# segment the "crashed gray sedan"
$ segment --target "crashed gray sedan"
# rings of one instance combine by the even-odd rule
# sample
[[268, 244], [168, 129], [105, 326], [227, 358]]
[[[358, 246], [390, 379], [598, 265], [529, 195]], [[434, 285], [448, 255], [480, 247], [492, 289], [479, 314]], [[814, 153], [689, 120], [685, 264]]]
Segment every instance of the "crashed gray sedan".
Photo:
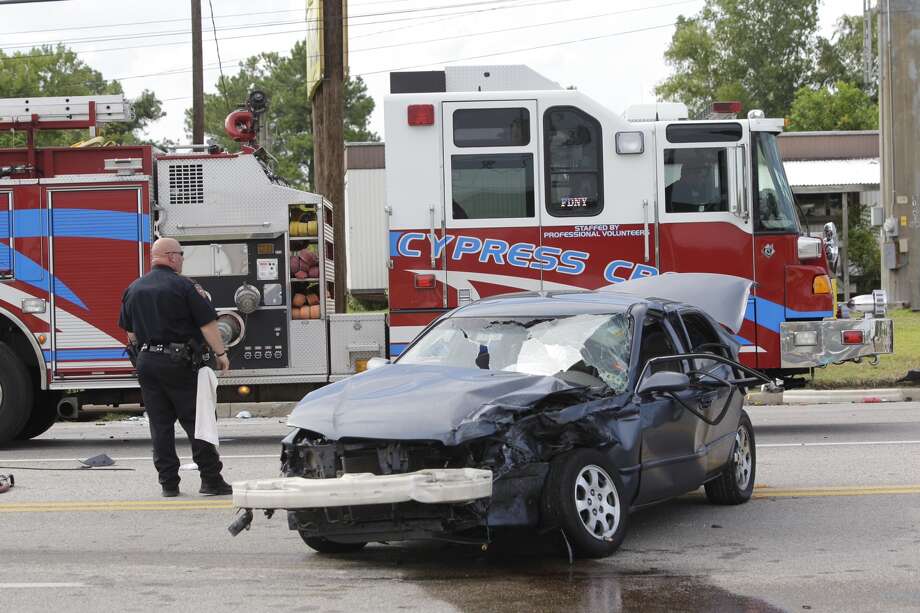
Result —
[[[623, 541], [631, 512], [705, 486], [706, 496], [715, 504], [740, 504], [752, 496], [756, 460], [753, 428], [742, 406], [746, 387], [766, 379], [738, 363], [732, 327], [739, 325], [751, 284], [731, 282], [702, 291], [693, 275], [668, 275], [652, 283], [635, 283], [615, 290], [513, 294], [483, 300], [450, 312], [429, 326], [394, 363], [381, 366], [308, 394], [288, 417], [292, 432], [283, 441], [282, 470], [285, 477], [234, 483], [234, 504], [242, 513], [230, 529], [235, 535], [252, 520], [251, 509], [286, 509], [289, 524], [311, 548], [321, 552], [355, 552], [371, 541], [434, 539], [486, 544], [500, 528], [525, 527], [541, 532], [560, 531], [573, 554], [587, 558], [611, 555]], [[702, 310], [712, 300], [719, 322]], [[671, 301], [667, 296], [689, 296], [693, 303]]]

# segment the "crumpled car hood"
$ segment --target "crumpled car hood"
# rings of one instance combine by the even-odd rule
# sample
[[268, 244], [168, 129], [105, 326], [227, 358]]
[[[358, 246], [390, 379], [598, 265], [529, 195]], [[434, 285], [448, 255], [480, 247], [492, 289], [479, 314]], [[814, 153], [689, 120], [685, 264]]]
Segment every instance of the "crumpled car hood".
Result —
[[[553, 377], [507, 372], [438, 366], [392, 364], [353, 376], [310, 393], [295, 407], [288, 419], [288, 425], [314, 431], [334, 441], [345, 437], [397, 440], [438, 440], [447, 445], [456, 444], [457, 427], [476, 420], [481, 408], [487, 405], [528, 410], [541, 399], [553, 393], [574, 389], [572, 385]], [[495, 425], [484, 425], [476, 429], [478, 437], [488, 435]]]

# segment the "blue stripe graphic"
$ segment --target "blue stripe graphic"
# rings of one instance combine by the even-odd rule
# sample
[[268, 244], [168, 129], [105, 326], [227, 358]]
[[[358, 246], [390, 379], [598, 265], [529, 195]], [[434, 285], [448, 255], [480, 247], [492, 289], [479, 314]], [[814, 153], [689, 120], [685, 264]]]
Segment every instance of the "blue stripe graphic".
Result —
[[395, 357], [399, 355], [404, 351], [408, 344], [409, 343], [390, 343], [390, 356]]
[[44, 360], [49, 363], [54, 358], [62, 361], [112, 360], [128, 359], [124, 349], [117, 348], [111, 349], [63, 349], [53, 352], [50, 350], [43, 350]]
[[[151, 242], [150, 216], [146, 214], [87, 209], [55, 209], [53, 213], [53, 227], [55, 236], [72, 238], [98, 238], [102, 239]], [[44, 209], [13, 211], [12, 222], [12, 236], [19, 238], [33, 238], [47, 235], [48, 221], [48, 211]], [[10, 228], [10, 211], [0, 211], [0, 238], [4, 228]]]
[[833, 316], [833, 311], [797, 311], [784, 306], [762, 298], [754, 297], [752, 303], [750, 299], [744, 318], [776, 333], [780, 333], [780, 324], [788, 319], [819, 319]]

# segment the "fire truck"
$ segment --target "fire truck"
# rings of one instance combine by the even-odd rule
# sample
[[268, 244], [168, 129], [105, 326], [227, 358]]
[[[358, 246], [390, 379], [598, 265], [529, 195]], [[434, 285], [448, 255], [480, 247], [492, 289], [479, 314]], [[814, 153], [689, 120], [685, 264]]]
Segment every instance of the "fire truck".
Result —
[[705, 272], [739, 276], [755, 282], [738, 336], [743, 362], [795, 385], [810, 368], [892, 352], [892, 321], [884, 317], [885, 295], [876, 292], [864, 319], [836, 319], [836, 299], [823, 240], [804, 235], [776, 145], [784, 120], [765, 118], [761, 111], [750, 111], [746, 119], [735, 119], [741, 105], [716, 108], [713, 119], [690, 121], [684, 104], [662, 103], [631, 107], [621, 117], [576, 90], [565, 89], [525, 66], [461, 66], [440, 71], [391, 73], [391, 94], [385, 98], [386, 170], [389, 260], [390, 354], [398, 355], [423, 327], [447, 310], [487, 296], [514, 291], [556, 291], [613, 286], [624, 281], [671, 272]]
[[[254, 92], [245, 106], [227, 117], [226, 130], [243, 145], [240, 153], [228, 153], [214, 146], [188, 146], [166, 153], [148, 145], [111, 145], [94, 132], [104, 124], [130, 120], [133, 111], [122, 96], [0, 99], [0, 129], [22, 133], [26, 142], [22, 148], [0, 149], [0, 442], [35, 437], [52, 425], [58, 416], [75, 417], [84, 403], [114, 405], [140, 401], [136, 377], [125, 350], [126, 335], [117, 326], [122, 294], [130, 283], [149, 269], [151, 239], [168, 235], [183, 242], [185, 274], [194, 278], [210, 297], [219, 315], [218, 325], [230, 355], [231, 373], [219, 378], [219, 399], [226, 401], [299, 399], [305, 390], [362, 370], [368, 359], [386, 355], [386, 324], [383, 314], [336, 314], [333, 297], [336, 253], [332, 230], [331, 204], [321, 196], [287, 187], [272, 171], [272, 157], [255, 143], [259, 119], [267, 104], [264, 94]], [[91, 138], [72, 147], [38, 147], [42, 130], [89, 129]]]

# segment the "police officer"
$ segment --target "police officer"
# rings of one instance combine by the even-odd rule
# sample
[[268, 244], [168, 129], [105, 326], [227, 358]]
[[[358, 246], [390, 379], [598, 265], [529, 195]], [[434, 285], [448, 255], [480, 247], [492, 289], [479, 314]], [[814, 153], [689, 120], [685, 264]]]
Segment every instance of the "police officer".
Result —
[[132, 283], [124, 293], [118, 325], [127, 332], [128, 339], [138, 351], [136, 367], [153, 443], [153, 461], [158, 472], [163, 496], [171, 497], [179, 495], [179, 460], [176, 452], [174, 427], [177, 419], [190, 439], [193, 457], [199, 468], [201, 479], [200, 493], [207, 495], [224, 495], [232, 493], [232, 488], [221, 476], [222, 465], [215, 445], [194, 438], [197, 388], [197, 369], [194, 365], [192, 351], [207, 342], [216, 357], [221, 372], [229, 370], [229, 362], [216, 322], [216, 312], [200, 288], [191, 280], [182, 276], [183, 252], [179, 243], [172, 238], [160, 238], [153, 243], [151, 253], [152, 270]]

